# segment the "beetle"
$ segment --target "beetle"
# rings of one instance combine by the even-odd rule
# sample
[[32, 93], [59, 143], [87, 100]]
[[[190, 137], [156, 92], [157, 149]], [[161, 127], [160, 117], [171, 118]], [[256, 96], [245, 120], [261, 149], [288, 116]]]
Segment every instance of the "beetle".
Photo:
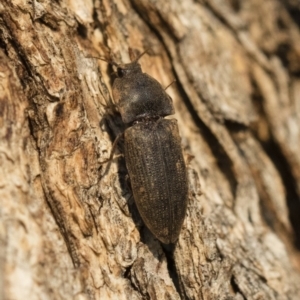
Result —
[[[145, 224], [156, 238], [164, 244], [175, 243], [179, 236], [186, 212], [188, 199], [188, 190], [187, 173], [182, 151], [178, 127], [176, 119], [165, 119], [165, 117], [174, 114], [174, 107], [171, 98], [157, 80], [142, 71], [141, 66], [138, 61], [145, 52], [127, 64], [120, 64], [102, 59], [112, 64], [116, 69], [116, 77], [113, 82], [112, 93], [115, 103], [123, 121], [127, 127], [124, 133], [124, 157], [130, 180], [134, 199], [139, 212]], [[113, 154], [112, 149], [111, 158]]]

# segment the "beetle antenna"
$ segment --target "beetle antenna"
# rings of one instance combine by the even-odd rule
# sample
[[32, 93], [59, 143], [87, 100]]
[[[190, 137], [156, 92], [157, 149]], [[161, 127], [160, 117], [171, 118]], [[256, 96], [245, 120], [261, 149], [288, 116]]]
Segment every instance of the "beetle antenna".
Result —
[[164, 90], [167, 90], [172, 84], [176, 82], [176, 79], [175, 79], [165, 87]]
[[147, 49], [144, 51], [133, 60], [132, 62], [138, 62], [139, 59], [145, 54], [146, 54], [146, 52], [150, 49]]

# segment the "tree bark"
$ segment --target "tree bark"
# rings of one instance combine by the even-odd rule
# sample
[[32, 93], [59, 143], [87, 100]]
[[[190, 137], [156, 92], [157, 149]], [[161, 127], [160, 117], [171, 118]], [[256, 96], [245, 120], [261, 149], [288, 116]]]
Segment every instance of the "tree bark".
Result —
[[[299, 299], [300, 295], [300, 153], [300, 47], [299, 20], [300, 6], [297, 1], [226, 0], [170, 1], [149, 0], [39, 1], [3, 0], [0, 4], [0, 221], [0, 299], [271, 299]], [[128, 46], [138, 53], [149, 50], [140, 60], [143, 70], [155, 78], [165, 87], [176, 78], [176, 83], [167, 89], [173, 100], [188, 169], [189, 189], [188, 209], [178, 242], [172, 247], [163, 246], [145, 226], [138, 213], [126, 179], [127, 173], [124, 158], [120, 157], [107, 164], [100, 163], [109, 157], [113, 141], [125, 128], [113, 106], [111, 95], [111, 66], [90, 56], [97, 56], [129, 63]], [[117, 149], [120, 155], [123, 150], [122, 141]]]

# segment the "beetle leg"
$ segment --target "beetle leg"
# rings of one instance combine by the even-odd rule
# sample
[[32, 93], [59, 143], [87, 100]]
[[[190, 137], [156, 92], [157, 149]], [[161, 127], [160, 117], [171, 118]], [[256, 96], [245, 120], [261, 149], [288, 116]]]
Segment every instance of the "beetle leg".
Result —
[[[99, 163], [102, 164], [112, 161], [114, 159], [114, 153], [117, 147], [117, 145], [120, 139], [123, 137], [124, 133], [125, 132], [121, 133], [120, 133], [115, 140], [112, 146], [111, 153], [110, 152], [110, 157], [107, 159]], [[123, 156], [123, 154], [118, 154], [120, 155], [115, 156], [115, 158], [117, 158], [121, 156]]]

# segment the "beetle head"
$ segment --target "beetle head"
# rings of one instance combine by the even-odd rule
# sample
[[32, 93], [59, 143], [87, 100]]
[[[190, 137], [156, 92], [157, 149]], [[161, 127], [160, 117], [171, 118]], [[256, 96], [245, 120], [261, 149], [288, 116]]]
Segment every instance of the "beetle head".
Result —
[[122, 78], [132, 74], [136, 74], [137, 73], [142, 72], [141, 67], [138, 61], [147, 51], [148, 50], [146, 50], [136, 57], [134, 57], [133, 49], [129, 48], [129, 53], [131, 61], [130, 63], [124, 64], [119, 64], [113, 60], [100, 57], [93, 57], [103, 61], [104, 61], [113, 66], [117, 69], [114, 74], [119, 78]]
[[136, 61], [133, 61], [133, 62], [125, 64], [117, 64], [116, 67], [116, 71], [115, 73], [118, 78], [122, 78], [130, 75], [138, 73], [142, 71], [141, 68], [140, 64]]
[[174, 114], [174, 109], [171, 98], [165, 91], [158, 81], [142, 71], [141, 67], [138, 61], [146, 52], [145, 51], [137, 57], [133, 59], [133, 52], [129, 51], [131, 62], [126, 64], [119, 64], [111, 60], [100, 58], [101, 60], [105, 61], [114, 66], [116, 78], [113, 83], [112, 91], [114, 102], [122, 117], [124, 123], [129, 124], [142, 119], [143, 118], [158, 118]]

